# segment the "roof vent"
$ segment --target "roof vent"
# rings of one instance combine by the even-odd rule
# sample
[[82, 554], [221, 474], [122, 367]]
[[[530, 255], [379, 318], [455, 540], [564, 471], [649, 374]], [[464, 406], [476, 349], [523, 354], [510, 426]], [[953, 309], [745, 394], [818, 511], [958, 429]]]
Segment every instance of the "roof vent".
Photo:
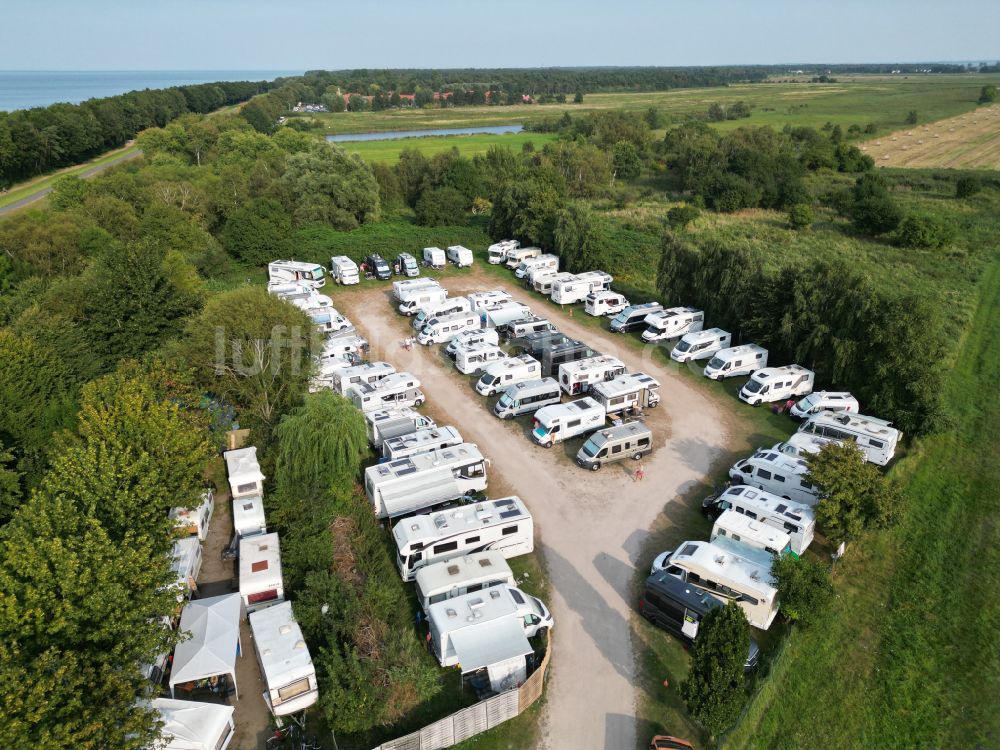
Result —
[[279, 627], [279, 633], [282, 635], [286, 635], [292, 632], [292, 626], [287, 623], [283, 624]]
[[455, 576], [459, 575], [460, 571], [459, 566], [455, 565], [447, 565], [447, 572], [449, 576]]
[[500, 598], [500, 592], [495, 589], [494, 589], [490, 591], [490, 594], [491, 598], [495, 600]]
[[300, 639], [295, 643], [294, 648], [296, 650], [304, 650], [306, 649], [306, 645], [304, 641]]
[[267, 648], [263, 650], [263, 656], [270, 656], [272, 652], [271, 653], [271, 649]]
[[450, 608], [446, 609], [446, 613], [449, 618], [453, 618], [457, 617], [457, 613], [454, 609]]

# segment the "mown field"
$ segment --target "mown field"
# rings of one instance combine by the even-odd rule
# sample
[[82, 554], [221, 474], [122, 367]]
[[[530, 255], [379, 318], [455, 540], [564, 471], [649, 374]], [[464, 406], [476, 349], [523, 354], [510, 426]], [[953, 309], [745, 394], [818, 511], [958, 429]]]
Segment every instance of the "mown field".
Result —
[[386, 163], [391, 165], [398, 162], [400, 154], [405, 148], [415, 148], [421, 150], [427, 157], [456, 148], [464, 157], [469, 158], [486, 153], [491, 146], [497, 145], [520, 151], [526, 143], [532, 143], [536, 148], [540, 148], [546, 143], [555, 139], [555, 134], [525, 132], [505, 134], [484, 134], [416, 137], [375, 141], [357, 141], [338, 143], [350, 153], [356, 153], [369, 163]]
[[859, 146], [881, 166], [916, 168], [922, 167], [1000, 169], [1000, 105], [991, 105], [969, 113], [926, 124], [914, 126], [895, 131], [865, 142]]

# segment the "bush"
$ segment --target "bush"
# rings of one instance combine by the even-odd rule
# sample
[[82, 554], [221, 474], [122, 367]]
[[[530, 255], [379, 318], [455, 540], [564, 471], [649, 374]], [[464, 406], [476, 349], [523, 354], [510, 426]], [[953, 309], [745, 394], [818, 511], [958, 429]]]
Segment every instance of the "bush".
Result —
[[689, 204], [685, 204], [668, 209], [667, 218], [669, 226], [675, 231], [685, 229], [689, 224], [700, 216], [701, 212], [698, 207]]
[[808, 204], [801, 203], [792, 206], [788, 212], [789, 224], [794, 229], [804, 229], [810, 227], [814, 220], [814, 213], [812, 207]]
[[230, 254], [251, 265], [262, 265], [287, 254], [292, 226], [291, 217], [278, 202], [270, 199], [257, 199], [238, 209], [227, 221], [222, 233], [223, 245]]
[[417, 201], [415, 208], [416, 219], [419, 224], [426, 226], [451, 225], [461, 225], [466, 223], [468, 219], [466, 209], [468, 200], [460, 191], [451, 187], [443, 187], [424, 192]]
[[951, 242], [954, 236], [954, 229], [952, 225], [939, 217], [928, 215], [915, 214], [904, 217], [899, 225], [894, 238], [896, 243], [904, 247], [919, 248], [939, 248]]
[[956, 198], [963, 199], [979, 193], [982, 189], [982, 182], [978, 177], [972, 176], [965, 176], [959, 178], [956, 182]]
[[698, 637], [691, 649], [691, 666], [689, 674], [681, 685], [680, 692], [691, 715], [715, 736], [734, 723], [746, 699], [744, 670], [750, 637], [750, 628], [743, 611], [736, 602], [731, 601], [724, 607], [715, 608], [705, 615], [700, 626]]
[[816, 623], [822, 618], [834, 596], [834, 592], [829, 573], [825, 567], [812, 560], [786, 554], [775, 558], [772, 564], [771, 572], [776, 582], [780, 610], [785, 617], [807, 627]]

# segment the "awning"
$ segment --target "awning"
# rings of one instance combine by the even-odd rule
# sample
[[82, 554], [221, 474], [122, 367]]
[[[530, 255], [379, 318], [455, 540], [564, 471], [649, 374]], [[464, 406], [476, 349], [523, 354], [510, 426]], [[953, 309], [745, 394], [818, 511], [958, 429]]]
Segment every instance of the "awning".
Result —
[[450, 639], [463, 673], [473, 672], [488, 666], [531, 654], [533, 650], [524, 633], [523, 623], [520, 619], [510, 618], [487, 622], [452, 633]]
[[161, 741], [153, 746], [160, 750], [214, 750], [228, 746], [233, 730], [234, 707], [208, 703], [161, 698], [152, 700], [150, 705], [160, 713], [164, 723], [161, 732]]
[[[191, 637], [175, 646], [173, 666], [169, 682], [172, 697], [176, 685], [225, 674], [231, 676], [234, 687], [236, 687], [235, 662], [240, 649], [240, 621], [242, 613], [242, 602], [239, 594], [234, 593], [189, 602], [182, 612], [179, 627], [181, 633], [190, 633]], [[238, 687], [235, 694], [238, 700]]]

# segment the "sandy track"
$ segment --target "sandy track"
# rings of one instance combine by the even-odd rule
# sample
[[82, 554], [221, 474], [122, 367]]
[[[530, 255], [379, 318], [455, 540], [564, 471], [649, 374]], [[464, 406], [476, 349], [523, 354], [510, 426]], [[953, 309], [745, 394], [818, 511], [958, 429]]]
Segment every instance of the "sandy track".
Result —
[[553, 660], [542, 727], [543, 746], [550, 748], [633, 748], [649, 739], [637, 736], [637, 668], [629, 621], [634, 609], [632, 586], [639, 559], [649, 529], [668, 505], [704, 477], [729, 441], [724, 417], [715, 403], [676, 374], [663, 369], [610, 333], [581, 326], [565, 313], [530, 296], [510, 282], [501, 283], [477, 270], [471, 275], [444, 280], [452, 294], [503, 287], [520, 300], [558, 320], [562, 331], [590, 343], [594, 348], [622, 359], [631, 371], [646, 371], [662, 382], [660, 407], [648, 411], [647, 422], [654, 431], [656, 451], [644, 462], [645, 482], [632, 481], [632, 462], [613, 464], [593, 474], [577, 468], [572, 460], [581, 440], [547, 450], [530, 443], [523, 422], [515, 426], [492, 417], [484, 401], [443, 357], [438, 346], [405, 351], [400, 345], [410, 322], [394, 312], [384, 286], [376, 293], [371, 285], [332, 291], [337, 309], [349, 316], [372, 344], [371, 358], [386, 360], [419, 376], [431, 411], [454, 425], [491, 459], [491, 496], [508, 489], [524, 498], [536, 521], [538, 545], [550, 574], [550, 606], [555, 619]]
[[984, 168], [989, 169], [1000, 169], [1000, 105], [990, 105], [962, 115], [904, 129], [861, 143], [860, 148], [874, 159], [877, 166], [904, 167]]

